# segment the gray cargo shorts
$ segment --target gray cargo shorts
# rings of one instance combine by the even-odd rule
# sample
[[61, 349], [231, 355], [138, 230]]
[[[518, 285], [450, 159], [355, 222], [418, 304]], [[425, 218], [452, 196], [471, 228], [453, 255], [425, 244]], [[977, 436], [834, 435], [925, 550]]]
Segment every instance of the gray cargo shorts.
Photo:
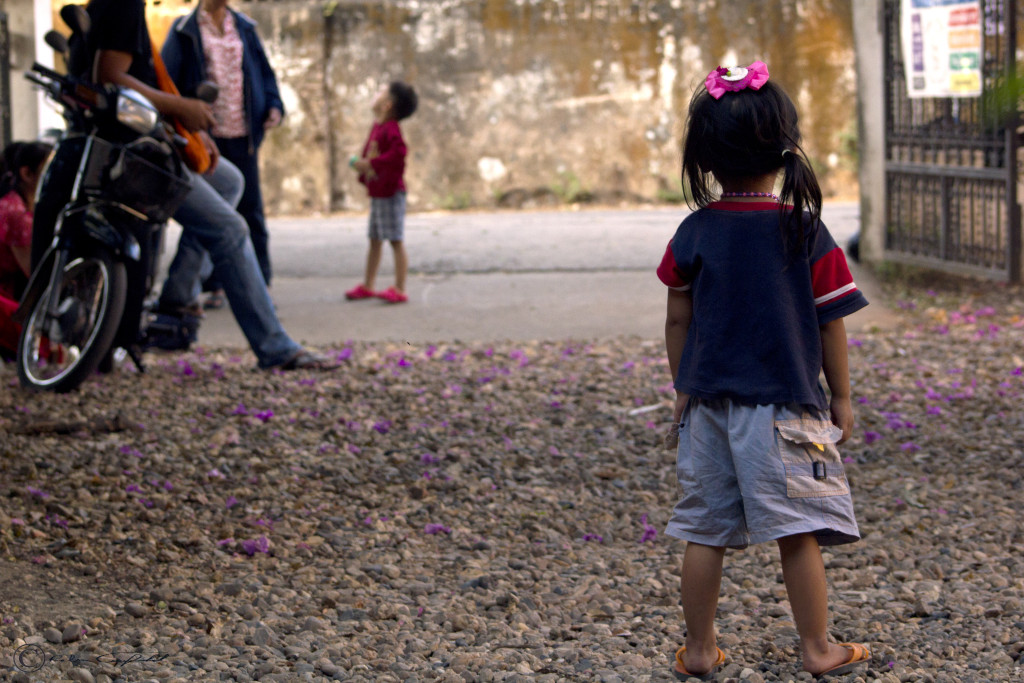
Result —
[[802, 533], [814, 533], [820, 545], [835, 545], [854, 542], [860, 538], [843, 464], [835, 444], [841, 437], [841, 430], [834, 426], [827, 415], [799, 405], [745, 405], [725, 399], [707, 400], [693, 398], [682, 415], [677, 456], [677, 478], [684, 492], [666, 529], [667, 535], [708, 546], [739, 548]]

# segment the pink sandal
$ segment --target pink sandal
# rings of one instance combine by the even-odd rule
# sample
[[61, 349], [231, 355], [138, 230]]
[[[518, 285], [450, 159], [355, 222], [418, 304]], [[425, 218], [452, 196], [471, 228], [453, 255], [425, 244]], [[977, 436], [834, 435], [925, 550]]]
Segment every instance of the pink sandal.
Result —
[[408, 296], [392, 287], [391, 287], [375, 295], [392, 304], [403, 303], [408, 300]]
[[357, 300], [375, 297], [380, 294], [366, 288], [363, 284], [360, 284], [345, 293], [346, 300]]

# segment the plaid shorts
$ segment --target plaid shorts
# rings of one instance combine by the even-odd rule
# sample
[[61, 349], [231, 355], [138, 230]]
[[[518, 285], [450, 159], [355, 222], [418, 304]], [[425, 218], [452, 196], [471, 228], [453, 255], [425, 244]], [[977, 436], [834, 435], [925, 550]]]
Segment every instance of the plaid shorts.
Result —
[[368, 233], [370, 240], [402, 241], [404, 237], [404, 222], [406, 210], [406, 194], [401, 191], [392, 196], [385, 198], [371, 198]]
[[684, 492], [665, 531], [670, 536], [710, 546], [739, 548], [802, 533], [813, 533], [822, 546], [849, 543], [860, 539], [848, 483], [836, 444], [842, 432], [832, 424], [827, 414], [814, 414], [797, 405], [743, 405], [726, 399], [704, 400], [693, 398], [683, 413], [677, 457], [677, 477]]

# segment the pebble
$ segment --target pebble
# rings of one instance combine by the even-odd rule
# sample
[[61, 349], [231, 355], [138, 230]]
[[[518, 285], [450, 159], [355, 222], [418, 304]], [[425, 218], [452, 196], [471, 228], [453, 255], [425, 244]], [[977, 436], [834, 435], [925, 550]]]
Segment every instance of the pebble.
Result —
[[[0, 547], [17, 573], [2, 578], [0, 648], [32, 645], [156, 657], [152, 662], [65, 668], [66, 679], [112, 683], [130, 670], [131, 680], [670, 681], [673, 652], [684, 640], [677, 575], [683, 546], [663, 532], [679, 493], [670, 455], [659, 446], [672, 399], [661, 339], [626, 339], [519, 343], [350, 344], [331, 351], [349, 357], [336, 373], [254, 373], [247, 353], [219, 348], [151, 358], [146, 375], [120, 370], [67, 397], [0, 391], [3, 469]], [[858, 420], [852, 440], [842, 445], [863, 541], [824, 549], [834, 638], [867, 642], [874, 652], [872, 667], [841, 680], [857, 682], [1020, 680], [1024, 646], [1024, 561], [1015, 553], [1024, 467], [1021, 458], [1024, 312], [1020, 292], [1003, 290], [994, 314], [976, 315], [985, 299], [961, 298], [945, 307], [949, 332], [937, 333], [923, 304], [899, 330], [851, 334], [850, 363]], [[753, 683], [813, 680], [800, 670], [799, 644], [773, 543], [726, 553], [717, 629], [729, 661], [717, 679]], [[13, 426], [35, 420], [101, 420], [117, 405], [140, 430], [63, 435], [18, 432]], [[75, 597], [57, 607], [40, 600], [39, 575]]]
[[146, 608], [141, 603], [129, 603], [124, 608], [126, 613], [131, 616], [137, 618], [143, 617], [147, 612]]
[[97, 680], [89, 669], [81, 667], [75, 667], [70, 672], [71, 679], [77, 683], [96, 683]]

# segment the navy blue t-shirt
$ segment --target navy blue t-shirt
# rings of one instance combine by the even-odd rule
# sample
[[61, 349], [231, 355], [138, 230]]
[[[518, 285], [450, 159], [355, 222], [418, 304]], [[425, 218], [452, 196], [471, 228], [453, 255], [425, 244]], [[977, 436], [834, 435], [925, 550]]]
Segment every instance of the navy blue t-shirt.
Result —
[[768, 202], [719, 201], [693, 213], [677, 228], [657, 273], [668, 287], [692, 292], [693, 314], [675, 383], [676, 390], [704, 399], [727, 398], [750, 404], [794, 403], [829, 408], [819, 378], [822, 367], [820, 326], [860, 309], [869, 303], [854, 283], [843, 253], [823, 224], [806, 221], [807, 240], [797, 255], [789, 255], [781, 237], [777, 204]]

